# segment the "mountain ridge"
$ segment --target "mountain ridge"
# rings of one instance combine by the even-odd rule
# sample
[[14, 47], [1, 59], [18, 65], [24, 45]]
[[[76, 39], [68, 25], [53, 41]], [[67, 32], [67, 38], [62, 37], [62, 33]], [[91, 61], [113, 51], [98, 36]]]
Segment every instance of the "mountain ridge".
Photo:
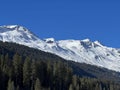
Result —
[[[65, 59], [77, 62], [84, 63], [85, 63], [102, 67], [113, 70], [120, 72], [120, 51], [119, 49], [103, 46], [99, 41], [95, 41], [93, 42], [88, 39], [80, 40], [63, 40], [55, 41], [55, 39], [54, 38], [50, 38], [42, 40], [32, 33], [27, 29], [21, 26], [17, 25], [7, 25], [5, 26], [0, 26], [0, 41], [7, 42], [11, 42], [20, 44], [34, 48], [47, 52], [49, 52], [57, 55]], [[6, 32], [3, 30], [7, 30]]]

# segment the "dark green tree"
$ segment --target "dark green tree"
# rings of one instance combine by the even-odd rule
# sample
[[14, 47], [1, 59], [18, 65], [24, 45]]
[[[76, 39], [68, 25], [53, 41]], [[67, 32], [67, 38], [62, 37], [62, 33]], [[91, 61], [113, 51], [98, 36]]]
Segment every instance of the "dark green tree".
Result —
[[16, 86], [19, 85], [21, 86], [22, 84], [22, 72], [23, 74], [22, 70], [23, 66], [22, 61], [21, 55], [20, 57], [18, 54], [15, 54], [13, 58], [13, 64], [15, 77], [15, 82]]
[[37, 77], [35, 84], [34, 88], [35, 86], [35, 89], [33, 90], [42, 90], [41, 84], [39, 79]]
[[1, 70], [3, 70], [4, 62], [5, 62], [4, 59], [4, 55], [0, 55], [0, 66]]
[[25, 60], [23, 67], [23, 83], [26, 90], [28, 90], [30, 87], [31, 82], [30, 84], [31, 78], [31, 61], [29, 57], [28, 56]]
[[34, 90], [34, 86], [37, 76], [37, 72], [36, 61], [34, 60], [32, 60], [31, 69], [31, 82], [32, 80], [31, 85], [31, 90]]
[[46, 80], [47, 74], [47, 64], [46, 63], [42, 61], [38, 61], [36, 65], [37, 75], [37, 76], [41, 82], [41, 84], [46, 86], [48, 82], [48, 80]]
[[73, 90], [73, 85], [71, 84], [70, 83], [69, 90]]
[[7, 90], [15, 90], [14, 82], [9, 79], [8, 84]]

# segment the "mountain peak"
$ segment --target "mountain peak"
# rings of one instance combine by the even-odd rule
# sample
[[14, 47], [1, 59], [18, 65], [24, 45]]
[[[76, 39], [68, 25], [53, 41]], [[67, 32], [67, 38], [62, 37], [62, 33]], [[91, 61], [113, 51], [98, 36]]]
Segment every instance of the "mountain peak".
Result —
[[90, 42], [90, 39], [86, 38], [88, 39], [86, 39], [80, 41], [86, 42]]
[[54, 38], [47, 38], [43, 40], [48, 43], [52, 43], [56, 41], [55, 40]]
[[0, 27], [5, 28], [11, 30], [24, 31], [28, 31], [25, 27], [18, 25], [5, 25]]
[[5, 26], [0, 26], [5, 28], [12, 29], [18, 27], [20, 25], [3, 25]]
[[94, 41], [94, 44], [96, 44], [103, 47], [103, 45], [98, 41]]
[[37, 36], [36, 36], [27, 29], [25, 27], [18, 25], [3, 25], [5, 26], [0, 26], [0, 40], [4, 41], [5, 42], [12, 42], [20, 44], [24, 44], [27, 43], [27, 45], [29, 41], [29, 43], [33, 41], [38, 41], [39, 40]]
[[90, 39], [78, 40], [65, 40], [55, 41], [54, 38], [50, 38], [43, 40], [39, 39], [37, 36], [32, 33], [27, 29], [24, 27], [17, 25], [6, 25], [4, 26], [0, 26], [0, 41], [7, 42], [11, 42], [20, 44], [28, 46], [34, 48], [36, 48], [43, 51], [52, 53], [57, 55], [67, 60], [77, 61], [77, 62], [90, 64], [107, 68], [112, 70], [119, 71], [120, 73], [120, 50], [113, 48], [111, 48], [104, 46], [97, 41], [92, 42]]

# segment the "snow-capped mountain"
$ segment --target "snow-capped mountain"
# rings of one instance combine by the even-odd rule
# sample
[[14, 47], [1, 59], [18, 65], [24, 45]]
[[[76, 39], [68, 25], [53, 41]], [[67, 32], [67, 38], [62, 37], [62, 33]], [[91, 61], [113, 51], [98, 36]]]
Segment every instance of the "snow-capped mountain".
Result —
[[40, 39], [32, 33], [27, 29], [21, 26], [15, 25], [8, 25], [6, 26], [0, 26], [0, 40], [4, 42], [12, 42], [24, 45], [35, 48], [39, 49], [43, 51], [52, 53], [57, 55], [65, 59], [74, 61], [82, 63], [85, 63], [102, 67], [113, 70], [118, 71], [120, 72], [120, 49], [117, 49], [104, 46], [97, 41], [95, 41], [93, 42], [88, 39], [82, 40], [65, 40], [55, 41], [55, 39], [54, 38], [50, 38], [44, 39], [45, 40]]

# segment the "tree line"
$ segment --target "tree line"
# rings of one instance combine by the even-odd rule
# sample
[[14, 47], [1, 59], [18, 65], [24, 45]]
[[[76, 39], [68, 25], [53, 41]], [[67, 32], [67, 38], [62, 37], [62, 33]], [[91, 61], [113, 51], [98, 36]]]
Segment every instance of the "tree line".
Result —
[[0, 90], [120, 90], [120, 84], [112, 81], [105, 80], [93, 78], [85, 77], [81, 77], [74, 74], [72, 68], [71, 68], [65, 63], [61, 61], [54, 61], [54, 62], [51, 60], [46, 61], [42, 60], [37, 60], [33, 59], [28, 56], [25, 57], [25, 58], [20, 55], [16, 53], [16, 55], [15, 53], [11, 59], [8, 53], [4, 55], [2, 53], [0, 56]]

